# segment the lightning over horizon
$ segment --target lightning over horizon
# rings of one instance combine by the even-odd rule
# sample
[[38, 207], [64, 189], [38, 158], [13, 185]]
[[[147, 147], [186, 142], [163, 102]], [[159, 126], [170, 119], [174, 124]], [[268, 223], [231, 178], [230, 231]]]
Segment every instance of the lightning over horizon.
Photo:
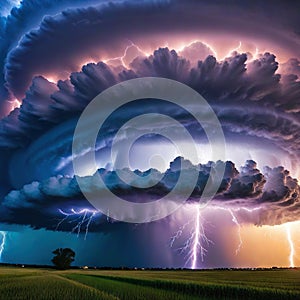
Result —
[[0, 247], [0, 262], [2, 262], [2, 255], [5, 248], [6, 238], [6, 234], [8, 234], [4, 231], [0, 231], [0, 236], [1, 240]]
[[287, 239], [289, 244], [290, 250], [289, 261], [290, 267], [294, 268], [295, 267], [294, 258], [295, 253], [295, 249], [292, 237], [291, 228], [289, 224], [285, 224], [286, 229]]
[[[200, 256], [202, 263], [208, 251], [208, 246], [214, 242], [207, 237], [205, 226], [205, 220], [201, 214], [201, 208], [199, 204], [194, 204], [192, 209], [196, 211], [192, 212], [193, 217], [187, 222], [179, 228], [179, 229], [171, 238], [170, 247], [172, 248], [176, 240], [187, 235], [186, 239], [183, 245], [175, 249], [181, 254], [184, 255], [185, 261], [185, 266], [192, 269], [196, 269], [200, 268], [198, 264], [200, 260], [198, 256]], [[188, 211], [192, 211], [190, 207], [188, 207]]]
[[[202, 269], [225, 267], [298, 267], [300, 262], [297, 235], [300, 212], [300, 103], [300, 64], [299, 5], [290, 1], [236, 1], [226, 4], [221, 1], [162, 1], [50, 0], [5, 0], [0, 3], [0, 59], [2, 71], [0, 77], [0, 262], [50, 263], [45, 253], [56, 247], [73, 247], [79, 262], [89, 261], [92, 265]], [[212, 194], [206, 208], [201, 208], [201, 197], [211, 190]], [[43, 251], [39, 252], [33, 246], [42, 239]], [[91, 194], [102, 206], [97, 208], [89, 198]], [[77, 128], [83, 128], [78, 135], [78, 153], [76, 147]], [[82, 173], [75, 166], [78, 161], [82, 161]], [[184, 204], [175, 210], [179, 199]], [[94, 255], [97, 248], [103, 255]], [[215, 182], [218, 187], [210, 189]]]

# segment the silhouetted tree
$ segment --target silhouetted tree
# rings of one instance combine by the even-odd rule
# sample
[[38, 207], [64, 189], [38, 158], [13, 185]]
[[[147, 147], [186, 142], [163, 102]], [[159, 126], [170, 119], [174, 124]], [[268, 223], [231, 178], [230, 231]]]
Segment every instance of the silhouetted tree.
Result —
[[58, 248], [52, 252], [55, 256], [53, 257], [52, 262], [56, 267], [57, 269], [64, 270], [68, 269], [73, 261], [74, 261], [75, 253], [72, 249], [68, 248]]

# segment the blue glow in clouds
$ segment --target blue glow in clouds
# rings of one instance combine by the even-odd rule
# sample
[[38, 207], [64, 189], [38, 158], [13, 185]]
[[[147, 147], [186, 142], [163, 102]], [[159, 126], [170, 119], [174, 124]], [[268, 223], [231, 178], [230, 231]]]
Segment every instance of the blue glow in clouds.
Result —
[[19, 7], [21, 3], [21, 0], [13, 0], [9, 1], [2, 1], [5, 3], [1, 3], [0, 6], [0, 14], [5, 17], [6, 17], [10, 14], [11, 10], [15, 7]]

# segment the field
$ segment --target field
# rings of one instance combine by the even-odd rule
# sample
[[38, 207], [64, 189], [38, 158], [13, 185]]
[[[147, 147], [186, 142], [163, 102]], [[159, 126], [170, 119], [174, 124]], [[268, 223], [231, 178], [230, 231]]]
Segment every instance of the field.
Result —
[[58, 299], [62, 300], [67, 299], [77, 300], [82, 299], [124, 299], [128, 300], [141, 299], [168, 299], [172, 300], [197, 299], [201, 300], [216, 299], [262, 299], [266, 300], [287, 299], [300, 299], [300, 270], [293, 269], [287, 270], [269, 270], [241, 271], [235, 270], [221, 271], [217, 270], [207, 271], [149, 271], [145, 270], [129, 271], [76, 270], [58, 271], [49, 269], [15, 268], [0, 267], [0, 299], [6, 300], [15, 299]]

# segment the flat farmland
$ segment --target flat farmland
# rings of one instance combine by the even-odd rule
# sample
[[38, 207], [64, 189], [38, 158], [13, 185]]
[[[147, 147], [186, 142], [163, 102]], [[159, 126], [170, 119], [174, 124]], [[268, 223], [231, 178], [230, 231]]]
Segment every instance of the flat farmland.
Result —
[[178, 270], [170, 271], [134, 270], [130, 271], [124, 270], [75, 270], [59, 271], [47, 269], [0, 267], [0, 299], [6, 300], [13, 299], [88, 299], [175, 299], [197, 299], [201, 300], [212, 299], [273, 299], [300, 299], [300, 270], [295, 269], [255, 270], [218, 270], [200, 271]]

